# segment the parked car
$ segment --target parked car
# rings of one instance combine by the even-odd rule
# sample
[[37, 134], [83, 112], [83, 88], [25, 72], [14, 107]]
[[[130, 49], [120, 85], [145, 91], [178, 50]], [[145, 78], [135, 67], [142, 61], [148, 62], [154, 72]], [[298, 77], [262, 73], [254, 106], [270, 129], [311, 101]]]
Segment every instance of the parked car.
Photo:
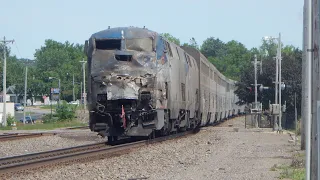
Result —
[[[28, 123], [33, 123], [31, 122], [35, 123], [36, 119], [35, 117], [27, 116], [25, 118], [25, 122]], [[21, 123], [23, 123], [23, 116], [20, 120]]]
[[15, 103], [14, 105], [15, 111], [24, 111], [24, 107], [19, 103]]
[[79, 106], [79, 101], [78, 100], [76, 101], [71, 101], [67, 104], [75, 105]]

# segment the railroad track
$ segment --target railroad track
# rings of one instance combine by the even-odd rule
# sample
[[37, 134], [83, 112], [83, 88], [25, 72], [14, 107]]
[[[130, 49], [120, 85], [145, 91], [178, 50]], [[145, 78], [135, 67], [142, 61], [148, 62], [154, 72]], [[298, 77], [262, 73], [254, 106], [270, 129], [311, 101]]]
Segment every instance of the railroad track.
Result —
[[69, 127], [64, 129], [67, 129], [71, 130], [76, 129], [89, 129], [89, 126], [79, 126], [75, 127]]
[[0, 158], [0, 179], [19, 173], [27, 173], [31, 171], [43, 168], [77, 162], [87, 161], [121, 155], [126, 153], [135, 148], [150, 144], [161, 142], [172, 139], [176, 139], [179, 137], [184, 137], [187, 135], [189, 135], [199, 131], [187, 131], [182, 133], [174, 134], [169, 136], [161, 137], [153, 139], [145, 140], [124, 144], [113, 146], [106, 146], [107, 142], [98, 143], [67, 148], [37, 153], [8, 157], [4, 158]]
[[11, 134], [4, 134], [0, 135], [0, 142], [3, 141], [10, 141], [15, 140], [28, 138], [32, 138], [44, 136], [56, 135], [56, 133], [15, 133]]

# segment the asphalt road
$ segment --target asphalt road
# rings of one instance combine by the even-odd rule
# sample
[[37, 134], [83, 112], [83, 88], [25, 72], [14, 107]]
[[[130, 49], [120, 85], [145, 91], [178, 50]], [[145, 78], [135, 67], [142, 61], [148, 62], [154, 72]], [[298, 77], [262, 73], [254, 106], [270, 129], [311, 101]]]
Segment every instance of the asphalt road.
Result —
[[[42, 116], [46, 114], [52, 113], [50, 109], [43, 109], [31, 108], [27, 107], [26, 110], [26, 116], [29, 116], [29, 111], [31, 116], [31, 117], [37, 119], [38, 119]], [[23, 111], [15, 111], [15, 118], [18, 122], [21, 119], [23, 119]]]

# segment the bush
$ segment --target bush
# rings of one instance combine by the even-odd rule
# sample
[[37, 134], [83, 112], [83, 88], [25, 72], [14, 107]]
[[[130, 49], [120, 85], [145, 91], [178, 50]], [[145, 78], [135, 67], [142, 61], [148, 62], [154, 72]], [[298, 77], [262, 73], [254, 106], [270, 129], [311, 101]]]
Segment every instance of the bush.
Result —
[[7, 124], [8, 126], [12, 126], [15, 121], [16, 121], [14, 117], [10, 115], [12, 114], [9, 113], [7, 117]]
[[54, 123], [58, 121], [58, 117], [54, 114], [53, 113], [51, 118], [51, 114], [47, 114], [42, 117], [42, 122], [45, 123]]
[[58, 121], [65, 121], [72, 120], [75, 116], [76, 106], [70, 105], [65, 102], [61, 103], [56, 109], [56, 113], [58, 118]]

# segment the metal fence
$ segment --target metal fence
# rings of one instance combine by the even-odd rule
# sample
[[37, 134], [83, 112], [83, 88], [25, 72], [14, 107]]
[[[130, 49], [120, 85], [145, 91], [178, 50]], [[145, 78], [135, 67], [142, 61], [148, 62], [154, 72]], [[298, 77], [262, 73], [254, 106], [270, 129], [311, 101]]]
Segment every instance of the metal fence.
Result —
[[[245, 119], [245, 128], [274, 128], [274, 116], [273, 116], [268, 113], [256, 113], [246, 112]], [[282, 115], [282, 119], [281, 123], [282, 129], [295, 129], [296, 124], [295, 123], [295, 114], [292, 112], [284, 112]], [[275, 128], [279, 127], [278, 126], [278, 124], [277, 124]]]
[[245, 128], [273, 128], [274, 122], [272, 116], [269, 115], [265, 113], [253, 113], [247, 112], [245, 116]]

